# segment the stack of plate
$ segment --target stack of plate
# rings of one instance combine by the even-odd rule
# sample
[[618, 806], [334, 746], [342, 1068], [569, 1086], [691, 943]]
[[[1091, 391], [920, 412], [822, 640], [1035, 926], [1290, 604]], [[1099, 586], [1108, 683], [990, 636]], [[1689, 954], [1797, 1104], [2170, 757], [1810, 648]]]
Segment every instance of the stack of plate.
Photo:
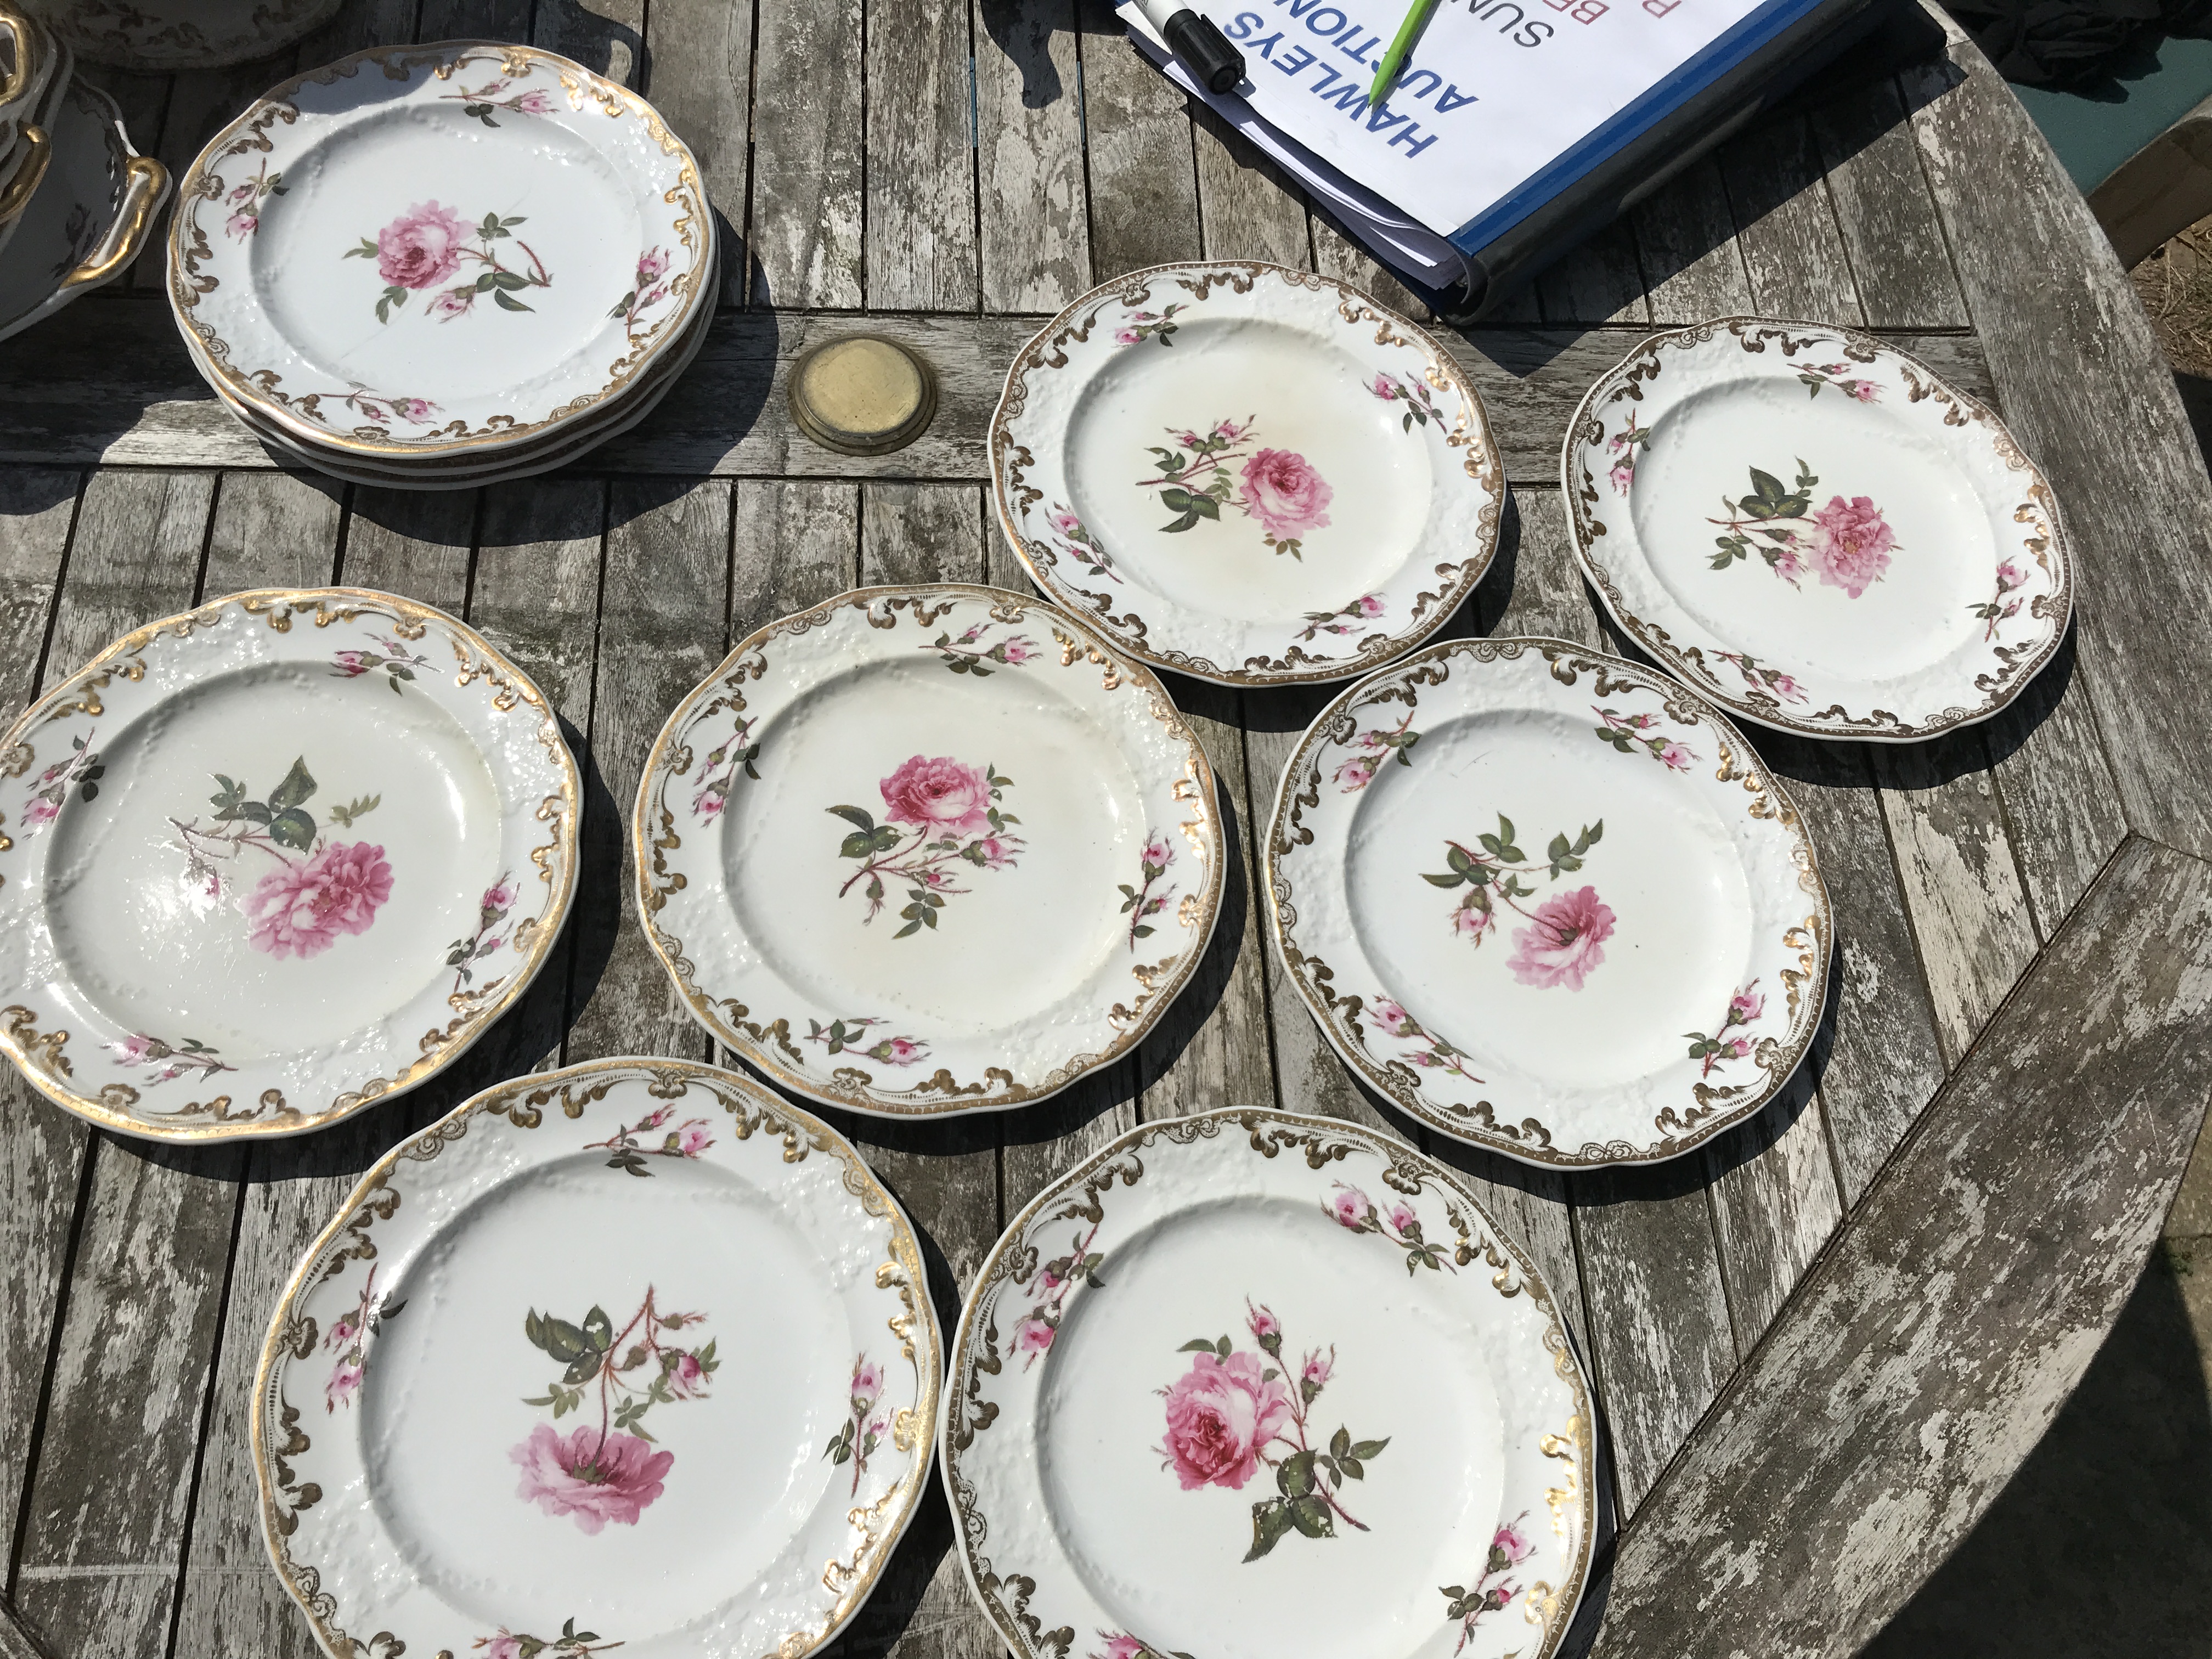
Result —
[[7, 54], [0, 62], [0, 339], [9, 337], [119, 274], [141, 250], [168, 185], [168, 173], [160, 163], [131, 151], [117, 106], [103, 92], [74, 79], [70, 51], [45, 29], [0, 0], [0, 38]]
[[276, 88], [216, 136], [189, 169], [171, 231], [170, 301], [198, 368], [246, 427], [279, 454], [355, 482], [405, 488], [459, 489], [557, 467], [642, 420], [699, 349], [714, 307], [717, 241], [694, 156], [647, 102], [567, 59], [523, 46], [465, 41], [362, 52]]

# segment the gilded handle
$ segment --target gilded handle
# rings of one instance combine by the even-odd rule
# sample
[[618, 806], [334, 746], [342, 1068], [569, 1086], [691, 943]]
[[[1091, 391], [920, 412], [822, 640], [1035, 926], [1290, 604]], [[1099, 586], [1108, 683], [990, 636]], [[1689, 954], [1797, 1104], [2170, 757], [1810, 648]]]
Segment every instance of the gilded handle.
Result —
[[100, 283], [129, 264], [142, 251], [154, 221], [155, 210], [167, 194], [169, 179], [167, 169], [153, 157], [133, 155], [126, 164], [124, 199], [116, 217], [99, 248], [60, 284], [60, 291]]
[[5, 4], [0, 4], [0, 33], [4, 33], [12, 46], [12, 66], [0, 81], [0, 107], [14, 102], [22, 95], [30, 82], [33, 52], [30, 28], [27, 20]]
[[42, 127], [27, 125], [21, 130], [21, 142], [29, 146], [29, 152], [4, 190], [0, 191], [0, 226], [12, 222], [27, 208], [43, 179], [52, 158], [52, 142]]

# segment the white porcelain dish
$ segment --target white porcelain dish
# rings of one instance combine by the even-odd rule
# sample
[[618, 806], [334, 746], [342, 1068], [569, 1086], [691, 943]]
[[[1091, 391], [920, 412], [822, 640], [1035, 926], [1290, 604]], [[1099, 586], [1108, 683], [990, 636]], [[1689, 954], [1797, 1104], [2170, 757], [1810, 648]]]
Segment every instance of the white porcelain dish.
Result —
[[73, 67], [68, 46], [15, 5], [0, 3], [0, 39], [6, 42], [5, 68], [0, 70], [0, 193], [5, 193], [24, 155], [18, 143], [27, 126], [41, 124], [41, 112], [59, 84], [66, 84]]
[[678, 341], [710, 294], [714, 241], [691, 153], [641, 98], [565, 59], [521, 46], [450, 42], [360, 53], [276, 88], [211, 141], [184, 179], [170, 240], [172, 307], [207, 371], [234, 397], [305, 442], [373, 463], [397, 456], [451, 461], [495, 453], [571, 425], [617, 398]]
[[1015, 359], [990, 432], [993, 477], [1002, 526], [1032, 577], [1048, 595], [1106, 633], [1118, 648], [1154, 665], [1219, 683], [1256, 685], [1346, 678], [1386, 662], [1433, 635], [1474, 589], [1493, 557], [1504, 492], [1504, 472], [1480, 396], [1465, 374], [1431, 336], [1331, 278], [1258, 263], [1212, 263], [1158, 266], [1121, 277], [1084, 295], [1033, 338]]
[[1211, 938], [1222, 898], [1224, 831], [1205, 753], [1153, 675], [1116, 657], [1089, 630], [1047, 604], [989, 588], [949, 585], [857, 590], [769, 625], [743, 642], [672, 714], [647, 760], [633, 821], [641, 919], [687, 1006], [707, 1030], [785, 1086], [826, 1103], [890, 1117], [1008, 1108], [1050, 1095], [1132, 1049], [1188, 983]]
[[373, 487], [435, 490], [471, 489], [548, 472], [574, 461], [642, 423], [700, 353], [714, 320], [711, 309], [702, 309], [675, 347], [601, 412], [572, 428], [560, 428], [544, 442], [521, 445], [499, 453], [499, 459], [441, 465], [394, 457], [389, 465], [373, 464], [304, 441], [275, 425], [216, 384], [217, 396], [252, 435], [283, 455], [331, 476]]
[[872, 1591], [921, 1498], [934, 1440], [942, 1352], [915, 1234], [896, 1203], [841, 1135], [742, 1078], [693, 1063], [643, 1057], [606, 1060], [506, 1082], [477, 1097], [373, 1166], [300, 1266], [275, 1314], [258, 1373], [252, 1435], [266, 1539], [276, 1569], [330, 1654], [471, 1653], [487, 1659], [573, 1659], [619, 1647], [626, 1659], [799, 1659], [823, 1648]]
[[465, 623], [413, 601], [362, 589], [242, 592], [127, 634], [33, 705], [0, 743], [0, 1048], [50, 1099], [104, 1128], [176, 1141], [290, 1134], [322, 1126], [424, 1080], [452, 1063], [514, 1002], [542, 965], [564, 918], [575, 880], [579, 774], [542, 692]]
[[63, 120], [65, 98], [73, 76], [73, 64], [66, 50], [58, 50], [44, 73], [33, 76], [39, 92], [32, 112], [35, 118], [21, 124], [0, 162], [0, 250], [2, 253], [12, 244], [45, 189], [55, 157], [54, 131]]
[[1677, 1157], [1751, 1115], [1782, 1088], [1810, 1046], [1823, 1006], [1834, 927], [1809, 834], [1782, 787], [1715, 707], [1660, 675], [1560, 641], [1531, 639], [1444, 641], [1358, 684], [1319, 714], [1285, 769], [1264, 848], [1271, 927], [1291, 979], [1328, 1040], [1356, 1073], [1409, 1114], [1447, 1135], [1533, 1164], [1575, 1167]]
[[1322, 1653], [1340, 1659], [1546, 1659], [1559, 1647], [1587, 1578], [1594, 1520], [1591, 1401], [1550, 1291], [1455, 1175], [1402, 1144], [1344, 1122], [1236, 1109], [1146, 1124], [1066, 1173], [1013, 1219], [975, 1276], [954, 1342], [940, 1457], [969, 1583], [1012, 1651], [1024, 1659], [1269, 1659]]
[[168, 173], [159, 161], [133, 151], [118, 106], [100, 89], [80, 82], [70, 83], [61, 99], [53, 129], [54, 157], [46, 179], [25, 214], [16, 236], [0, 249], [0, 341], [20, 332], [121, 274], [143, 250], [168, 190]]
[[1824, 325], [1734, 317], [1652, 336], [1590, 389], [1567, 433], [1561, 470], [1578, 559], [1620, 628], [1672, 673], [1746, 720], [1810, 737], [1909, 742], [1988, 719], [2008, 704], [2056, 653], [2070, 617], [2072, 579], [2057, 505], [2046, 481], [1992, 412], [1907, 356], [1869, 337]]

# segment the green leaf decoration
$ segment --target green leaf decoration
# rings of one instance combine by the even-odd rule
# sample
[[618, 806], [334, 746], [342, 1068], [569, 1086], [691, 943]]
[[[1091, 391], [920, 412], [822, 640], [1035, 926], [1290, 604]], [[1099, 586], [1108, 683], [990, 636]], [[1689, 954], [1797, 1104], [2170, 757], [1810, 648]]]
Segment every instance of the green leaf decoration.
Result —
[[1293, 1499], [1288, 1504], [1291, 1521], [1301, 1534], [1310, 1538], [1327, 1538], [1334, 1535], [1333, 1522], [1327, 1504], [1321, 1497], [1310, 1495]]
[[824, 810], [832, 814], [844, 818], [863, 831], [873, 831], [875, 825], [872, 814], [864, 809], [850, 805], [836, 805]]
[[312, 847], [317, 834], [314, 820], [305, 812], [295, 807], [275, 815], [268, 823], [268, 833], [270, 838], [280, 845], [303, 852]]
[[1176, 1352], [1200, 1352], [1212, 1353], [1216, 1351], [1214, 1342], [1208, 1339], [1200, 1338], [1193, 1340], [1182, 1345]]
[[1278, 1465], [1277, 1478], [1279, 1487], [1285, 1497], [1297, 1499], [1312, 1492], [1315, 1487], [1315, 1454], [1310, 1449], [1295, 1453], [1285, 1458]]
[[1346, 1427], [1340, 1426], [1332, 1437], [1328, 1447], [1333, 1455], [1340, 1458], [1352, 1455], [1352, 1442]]
[[1449, 889], [1460, 885], [1465, 878], [1462, 874], [1455, 872], [1432, 873], [1424, 872], [1423, 878], [1427, 882], [1439, 888]]
[[1232, 1346], [1230, 1337], [1224, 1334], [1218, 1339], [1214, 1346], [1216, 1355], [1224, 1361], [1230, 1356]]
[[514, 299], [508, 292], [496, 289], [493, 292], [493, 297], [501, 308], [520, 312], [530, 312], [535, 308]]
[[281, 782], [269, 795], [268, 803], [272, 809], [279, 810], [297, 806], [313, 794], [318, 787], [316, 781], [305, 767], [304, 758], [297, 758]]
[[603, 1354], [609, 1349], [614, 1338], [611, 1318], [600, 1306], [593, 1304], [583, 1322], [582, 1334], [593, 1350]]
[[1354, 1443], [1351, 1449], [1351, 1455], [1361, 1460], [1370, 1460], [1379, 1455], [1389, 1443], [1389, 1437], [1378, 1440], [1365, 1440]]
[[1284, 1498], [1277, 1498], [1253, 1505], [1253, 1541], [1243, 1559], [1247, 1563], [1268, 1554], [1293, 1526], [1289, 1504]]
[[549, 1314], [542, 1316], [531, 1310], [526, 1316], [526, 1335], [530, 1341], [557, 1362], [566, 1364], [586, 1353], [589, 1346], [581, 1330], [573, 1324]]

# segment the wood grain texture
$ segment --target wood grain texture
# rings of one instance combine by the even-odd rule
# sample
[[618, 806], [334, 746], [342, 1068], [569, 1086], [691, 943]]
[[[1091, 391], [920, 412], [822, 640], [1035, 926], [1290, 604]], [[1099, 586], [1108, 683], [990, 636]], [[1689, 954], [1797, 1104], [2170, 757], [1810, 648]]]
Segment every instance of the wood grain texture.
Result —
[[299, 71], [307, 71], [356, 52], [375, 46], [408, 44], [419, 38], [416, 33], [421, 9], [419, 0], [349, 0], [329, 21], [301, 40], [296, 50], [295, 63]]
[[975, 310], [980, 297], [977, 257], [977, 179], [970, 94], [970, 22], [968, 0], [913, 0], [870, 15], [866, 50], [866, 293], [868, 305], [883, 309]]
[[1075, 0], [973, 0], [981, 299], [986, 312], [1056, 312], [1091, 286], [1088, 189], [1085, 177]]
[[635, 87], [640, 83], [647, 0], [535, 0], [532, 15], [531, 44], [581, 63], [586, 68], [623, 85]]
[[825, 0], [825, 3], [800, 8], [767, 4], [758, 8], [754, 80], [752, 181], [747, 238], [757, 273], [753, 304], [849, 309], [864, 304], [865, 121], [862, 71], [863, 9], [861, 0]]
[[1861, 325], [1864, 316], [1805, 117], [1791, 113], [1762, 124], [1723, 146], [1718, 155], [1756, 309], [1766, 316]]
[[346, 523], [341, 577], [345, 585], [379, 588], [414, 597], [459, 617], [465, 609], [473, 554], [474, 531], [480, 504], [479, 492], [422, 492], [355, 489]]
[[2069, 647], [2014, 708], [1984, 729], [1984, 739], [1994, 759], [1992, 771], [2019, 876], [2039, 938], [2047, 940], [2124, 837], [2126, 824], [2118, 787], [2085, 695], [2068, 695], [2074, 655]]
[[[636, 476], [806, 477], [981, 482], [988, 477], [988, 428], [1012, 357], [1047, 319], [868, 314], [842, 316], [726, 313], [717, 319], [697, 361], [644, 423], [551, 478], [569, 479], [617, 472]], [[80, 305], [0, 353], [0, 463], [184, 465], [266, 470], [271, 460], [197, 378], [164, 311], [135, 299], [106, 307], [96, 320]], [[1483, 398], [1510, 480], [1556, 486], [1560, 441], [1587, 386], [1629, 353], [1645, 330], [1490, 328], [1440, 332], [1439, 342], [1469, 371]], [[783, 393], [791, 362], [811, 343], [864, 329], [898, 341], [928, 362], [938, 380], [939, 405], [930, 429], [908, 448], [878, 457], [838, 456], [805, 440], [790, 422]], [[1972, 335], [1906, 334], [1887, 337], [1963, 391], [1986, 397], [1989, 377]]]
[[1843, 1218], [1843, 1196], [1828, 1146], [1821, 1103], [1808, 1077], [1802, 1073], [1766, 1109], [1698, 1152], [1710, 1188], [1723, 1276], [1739, 1349], [1747, 1349], [1767, 1329], [1790, 1293]]
[[[11, 1449], [0, 1462], [0, 1540], [14, 1559], [15, 1535], [56, 1322], [88, 1135], [79, 1122], [51, 1106], [10, 1066], [0, 1084], [0, 1258], [11, 1265], [0, 1279], [0, 1444]], [[34, 694], [80, 485], [76, 473], [27, 470], [0, 473], [0, 706], [10, 721]]]
[[1317, 271], [1350, 283], [1381, 303], [1418, 322], [1427, 324], [1432, 317], [1431, 308], [1389, 269], [1351, 236], [1320, 205], [1309, 200], [1310, 230]]
[[1260, 259], [1299, 270], [1314, 269], [1304, 194], [1281, 169], [1209, 107], [1194, 104], [1191, 113], [1203, 255], [1214, 259]]
[[[45, 1430], [35, 1449], [15, 1600], [27, 1626], [57, 1651], [158, 1652], [165, 1644], [198, 1454], [202, 1417], [228, 1268], [244, 1154], [236, 1148], [149, 1149], [71, 1127], [61, 1146], [85, 1149], [93, 1164], [55, 1354]], [[215, 486], [207, 475], [95, 475], [82, 497], [49, 656], [65, 673], [128, 628], [188, 607], [194, 597]], [[76, 1158], [51, 1143], [44, 1150], [65, 1160], [46, 1179], [73, 1199]], [[116, 1446], [132, 1447], [127, 1500], [110, 1477]]]
[[1599, 229], [1537, 276], [1535, 287], [1541, 313], [1547, 325], [1637, 325], [1649, 321], [1650, 314], [1633, 230], [1628, 222], [1617, 221]]
[[730, 484], [721, 481], [618, 481], [612, 484], [594, 670], [590, 751], [581, 835], [582, 880], [568, 929], [574, 963], [566, 1052], [568, 1060], [629, 1054], [702, 1057], [710, 1047], [638, 925], [631, 814], [649, 751], [669, 713], [724, 657], [730, 551]]
[[453, 39], [478, 39], [494, 40], [520, 40], [528, 39], [533, 0], [422, 0], [416, 39], [426, 42]]
[[1892, 840], [1899, 881], [1947, 1058], [1954, 1064], [2034, 955], [2039, 943], [1990, 778], [1984, 772], [1954, 770], [1982, 760], [1978, 732], [1903, 748], [1879, 748], [1873, 754], [1873, 774]]
[[1814, 1269], [1734, 1387], [1621, 1542], [1597, 1655], [1736, 1651], [1775, 1656], [1842, 1656], [1863, 1644], [1972, 1524], [2069, 1395], [2139, 1276], [2212, 1091], [2212, 870], [2191, 857], [2132, 840], [2079, 907]]
[[1948, 329], [1967, 325], [1967, 314], [1901, 95], [1893, 78], [1887, 78], [1810, 111], [1810, 132], [1826, 167], [1826, 185], [1868, 325], [1875, 328]]
[[1714, 317], [1747, 313], [1755, 309], [1748, 274], [1735, 235], [1735, 227], [1718, 160], [1708, 157], [1686, 169], [1632, 209], [1629, 216], [1640, 256], [1653, 325], [1674, 327]]
[[754, 17], [752, 0], [653, 0], [647, 23], [647, 80], [644, 88], [669, 125], [692, 150], [720, 234], [720, 302], [742, 306], [753, 289], [752, 259], [745, 238], [751, 155], [750, 124]]
[[1129, 270], [1159, 263], [1202, 258], [1191, 125], [1184, 96], [1130, 44], [1108, 0], [1077, 0], [1082, 34], [1084, 117], [1089, 168], [1091, 263], [1094, 281], [1103, 283]]
[[209, 537], [203, 592], [210, 599], [257, 586], [319, 586], [331, 581], [339, 538], [344, 486], [312, 475], [273, 471], [227, 475], [221, 481]]
[[[1978, 51], [1954, 30], [1949, 61], [1904, 76], [1916, 137], [1945, 223], [1948, 241], [2009, 428], [2050, 477], [2066, 516], [2077, 580], [2077, 675], [2087, 692], [2131, 826], [2151, 837], [2198, 854], [2212, 850], [2212, 751], [2196, 737], [2212, 716], [2212, 690], [2202, 672], [2198, 617], [2212, 602], [2212, 490], [2163, 357], [2125, 275], [2044, 140]], [[2013, 252], [2026, 246], [2070, 249], [2068, 280], [2024, 283]]]

